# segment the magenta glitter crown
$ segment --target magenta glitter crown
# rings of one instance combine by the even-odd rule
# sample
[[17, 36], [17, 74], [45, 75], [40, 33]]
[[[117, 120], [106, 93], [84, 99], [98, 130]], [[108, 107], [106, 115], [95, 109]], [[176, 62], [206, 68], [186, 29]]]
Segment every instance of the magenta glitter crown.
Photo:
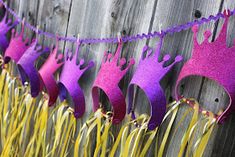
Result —
[[60, 53], [57, 57], [58, 46], [59, 42], [57, 38], [56, 46], [50, 54], [48, 58], [41, 68], [40, 68], [39, 72], [41, 79], [41, 91], [44, 85], [49, 96], [49, 106], [53, 105], [55, 103], [59, 93], [59, 88], [58, 88], [56, 80], [55, 80], [53, 75], [57, 70], [58, 69], [63, 65], [62, 58], [63, 60], [63, 54]]
[[[168, 54], [163, 57], [163, 61], [159, 62], [158, 59], [159, 57], [163, 39], [161, 37], [160, 42], [157, 46], [155, 53], [151, 52], [154, 50], [148, 48], [147, 46], [144, 47], [142, 52], [142, 56], [140, 60], [139, 64], [129, 85], [128, 90], [128, 114], [132, 112], [132, 118], [135, 118], [134, 112], [132, 108], [133, 100], [134, 89], [134, 85], [138, 86], [141, 90], [143, 90], [146, 95], [151, 106], [151, 117], [148, 126], [148, 127], [151, 131], [161, 124], [162, 121], [166, 111], [166, 100], [164, 92], [162, 88], [161, 87], [160, 82], [165, 75], [169, 72], [174, 65], [182, 60], [182, 56], [177, 56], [172, 64], [168, 65], [169, 66], [164, 67], [164, 63], [168, 61], [170, 59], [170, 55]], [[145, 54], [146, 52], [146, 58], [145, 56], [144, 58]]]
[[[78, 83], [78, 82], [80, 78], [86, 71], [94, 66], [94, 62], [92, 61], [90, 61], [86, 67], [84, 67], [84, 63], [85, 63], [84, 59], [80, 59], [79, 64], [77, 64], [78, 54], [79, 56], [80, 41], [78, 41], [76, 50], [74, 55], [70, 52], [69, 51], [66, 53], [65, 60], [62, 72], [60, 76], [59, 88], [60, 92], [59, 94], [60, 98], [62, 101], [66, 99], [68, 95], [67, 95], [68, 93], [71, 97], [74, 105], [74, 116], [77, 118], [81, 118], [85, 111], [85, 98], [82, 90]], [[71, 53], [70, 55], [68, 54]]]
[[23, 38], [24, 34], [24, 23], [22, 23], [22, 29], [20, 34], [18, 34], [15, 30], [15, 29], [12, 30], [12, 34], [9, 46], [8, 47], [5, 52], [4, 59], [5, 64], [7, 64], [11, 59], [15, 61], [17, 63], [20, 58], [21, 58], [25, 51], [29, 48], [30, 44], [29, 45], [29, 40], [28, 38], [24, 40]]
[[204, 41], [200, 45], [197, 40], [198, 26], [195, 26], [191, 29], [194, 33], [193, 39], [194, 43], [192, 54], [192, 58], [186, 62], [182, 69], [180, 73], [176, 84], [175, 93], [178, 100], [180, 97], [178, 93], [178, 87], [181, 80], [191, 75], [203, 76], [216, 81], [220, 85], [222, 86], [227, 93], [230, 99], [230, 101], [227, 108], [222, 114], [217, 117], [218, 122], [222, 123], [227, 117], [231, 112], [235, 110], [235, 70], [235, 45], [227, 49], [226, 43], [226, 39], [227, 27], [230, 14], [226, 14], [226, 10], [224, 14], [226, 18], [221, 31], [218, 37], [215, 41], [210, 43], [208, 40], [212, 33], [209, 31], [204, 32]]
[[134, 59], [132, 57], [130, 60], [127, 66], [124, 70], [122, 70], [123, 66], [126, 62], [125, 58], [121, 58], [118, 66], [118, 62], [120, 56], [122, 43], [122, 42], [120, 41], [118, 45], [118, 47], [114, 56], [112, 54], [108, 54], [107, 52], [104, 53], [104, 57], [98, 74], [92, 88], [93, 106], [93, 110], [95, 111], [100, 107], [99, 102], [99, 94], [98, 89], [102, 89], [109, 99], [110, 102], [113, 108], [113, 114], [112, 121], [115, 125], [116, 124], [122, 121], [122, 120], [125, 116], [126, 112], [126, 107], [125, 98], [121, 90], [118, 86], [119, 83], [128, 70], [134, 63]]

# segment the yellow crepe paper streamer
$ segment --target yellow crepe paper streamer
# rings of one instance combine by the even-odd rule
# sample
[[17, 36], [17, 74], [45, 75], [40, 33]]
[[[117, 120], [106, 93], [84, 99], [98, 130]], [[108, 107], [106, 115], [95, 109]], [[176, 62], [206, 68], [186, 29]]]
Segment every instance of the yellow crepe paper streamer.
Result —
[[[193, 147], [193, 145], [196, 129], [195, 131], [193, 131], [194, 129], [191, 131], [191, 136], [190, 134], [191, 140], [190, 139], [189, 143], [187, 147], [186, 155], [184, 156], [189, 157], [191, 155]], [[204, 126], [207, 120], [207, 118], [203, 118], [197, 122], [194, 127], [196, 128], [195, 129], [197, 128], [196, 127], [199, 127], [200, 130], [199, 131], [203, 130], [202, 129], [202, 127], [200, 127], [201, 125]]]
[[[83, 125], [79, 132], [75, 142], [74, 151], [74, 157], [85, 156], [105, 156], [107, 152], [107, 143], [109, 139], [109, 136], [112, 136], [112, 133], [110, 133], [110, 129], [112, 124], [111, 119], [112, 118], [107, 115], [109, 114], [103, 114], [101, 109], [98, 109], [93, 116], [90, 117]], [[94, 140], [91, 137], [94, 132], [96, 135], [96, 141], [94, 154], [91, 154], [91, 150], [90, 152]], [[85, 138], [85, 142], [83, 144], [82, 140], [84, 140]], [[83, 152], [81, 151], [82, 149], [83, 147]]]
[[[77, 157], [82, 156], [86, 157], [91, 156], [110, 156], [133, 157], [137, 156], [144, 157], [148, 152], [154, 140], [156, 141], [155, 155], [159, 157], [163, 156], [167, 141], [177, 114], [180, 104], [184, 103], [187, 99], [182, 99], [179, 101], [175, 101], [167, 105], [168, 110], [164, 118], [163, 124], [168, 117], [171, 117], [158, 149], [158, 145], [159, 127], [152, 131], [148, 130], [147, 125], [150, 117], [142, 113], [136, 120], [130, 120], [123, 124], [116, 138], [113, 135], [111, 118], [108, 113], [104, 114], [100, 108], [84, 123], [77, 127], [77, 123], [82, 121], [74, 119], [73, 110], [69, 107], [68, 102], [57, 102], [53, 108], [48, 108], [48, 97], [45, 92], [36, 98], [32, 98], [29, 93], [29, 88], [28, 84], [22, 85], [19, 79], [13, 75], [13, 69], [15, 68], [13, 64], [9, 64], [1, 71], [0, 80], [0, 128], [1, 134], [0, 154], [5, 157], [12, 156], [41, 156], [45, 157], [58, 156], [72, 156]], [[202, 156], [215, 125], [215, 120], [211, 112], [209, 117], [202, 120], [198, 120], [199, 109], [199, 105], [195, 100], [194, 112], [190, 123], [186, 131], [182, 140], [178, 156], [181, 157], [186, 151], [186, 156], [190, 156], [191, 151], [193, 151], [193, 156], [198, 157]], [[205, 124], [202, 135], [193, 146], [193, 141], [197, 127]], [[189, 108], [183, 115], [176, 127], [177, 131], [184, 119], [193, 109]]]
[[170, 121], [166, 130], [161, 144], [159, 149], [158, 156], [158, 157], [162, 157], [163, 155], [165, 146], [170, 132], [174, 121], [178, 110], [178, 106], [176, 106], [175, 110], [174, 110]]
[[187, 144], [190, 138], [190, 132], [192, 128], [196, 123], [198, 118], [199, 109], [199, 105], [195, 100], [194, 109], [194, 113], [192, 117], [192, 119], [186, 132], [183, 137], [182, 141], [181, 142], [180, 150], [178, 156], [178, 157], [182, 157], [183, 154], [185, 150]]
[[198, 144], [198, 146], [194, 153], [193, 152], [193, 157], [202, 157], [206, 147], [209, 141], [209, 139], [216, 123], [216, 119], [214, 118], [214, 114], [210, 112], [209, 113], [208, 122], [206, 123], [205, 128], [203, 132], [203, 134], [202, 138], [199, 139], [196, 143], [195, 148]]
[[[65, 104], [60, 104], [55, 107], [52, 111], [49, 117], [48, 99], [44, 99], [45, 96], [40, 96], [34, 100], [29, 93], [29, 88], [26, 82], [26, 86], [21, 85], [18, 78], [12, 75], [7, 71], [11, 71], [14, 67], [11, 65], [6, 67], [6, 69], [2, 69], [0, 77], [0, 120], [1, 142], [1, 146], [0, 150], [1, 156], [48, 156], [52, 154], [50, 148], [54, 149], [50, 141], [48, 141], [46, 136], [51, 134], [47, 130], [48, 126], [48, 121], [52, 121], [54, 115], [59, 115], [65, 119], [63, 122], [63, 120], [58, 122], [61, 130], [65, 131], [59, 133], [63, 136], [56, 136], [59, 137], [64, 137], [60, 139], [56, 139], [56, 141], [60, 145], [57, 147], [58, 153], [62, 156], [67, 156], [70, 148], [72, 148], [68, 146], [74, 137], [76, 130], [76, 121], [70, 112], [65, 109]], [[61, 114], [57, 114], [61, 109], [62, 107], [63, 113]], [[67, 117], [64, 115], [69, 115]], [[52, 139], [55, 139], [53, 136]]]

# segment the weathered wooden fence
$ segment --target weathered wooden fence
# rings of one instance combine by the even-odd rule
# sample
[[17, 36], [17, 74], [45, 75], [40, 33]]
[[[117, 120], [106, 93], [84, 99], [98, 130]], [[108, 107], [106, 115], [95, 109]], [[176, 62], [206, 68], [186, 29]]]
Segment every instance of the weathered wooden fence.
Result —
[[[232, 10], [235, 6], [235, 0], [7, 0], [9, 6], [15, 10], [20, 17], [26, 17], [27, 21], [36, 26], [37, 24], [42, 29], [49, 32], [65, 36], [75, 36], [79, 33], [82, 38], [90, 37], [94, 38], [107, 37], [115, 37], [119, 31], [124, 35], [130, 35], [140, 33], [147, 33], [153, 31], [158, 31], [160, 24], [162, 29], [178, 24], [182, 24], [195, 19], [195, 11], [199, 10], [204, 18], [212, 14], [214, 15], [222, 11], [226, 4]], [[182, 91], [185, 96], [197, 98], [201, 104], [205, 104], [203, 107], [216, 113], [221, 109], [225, 109], [228, 99], [222, 88], [206, 78], [194, 78], [187, 79], [181, 87]], [[222, 125], [217, 126], [209, 143], [204, 154], [206, 156], [234, 156], [235, 152], [235, 115]], [[80, 83], [85, 92], [87, 112], [83, 119], [84, 121], [92, 110], [91, 86], [99, 69], [104, 50], [114, 50], [117, 45], [107, 44], [96, 44], [94, 45], [83, 45], [81, 50], [83, 58], [95, 60], [96, 66], [84, 76]], [[187, 30], [171, 35], [167, 35], [164, 40], [162, 54], [169, 53], [173, 56], [177, 54], [182, 54], [186, 60], [191, 57], [192, 41], [192, 34], [191, 30]], [[142, 40], [125, 44], [121, 55], [127, 58], [134, 57], [137, 63], [140, 59], [142, 47], [147, 44], [153, 48], [158, 39], [152, 39], [150, 40]], [[164, 79], [162, 83], [167, 95], [169, 102], [172, 100], [172, 93], [177, 76], [183, 63], [176, 65], [172, 71]], [[165, 152], [167, 156], [172, 157], [176, 156], [184, 131], [179, 131], [170, 141]], [[149, 112], [149, 106], [142, 92], [136, 91], [136, 105], [141, 114], [144, 111]], [[215, 38], [221, 27], [221, 21], [217, 23], [213, 22], [204, 25], [200, 28], [199, 41], [203, 39], [202, 31], [209, 28], [213, 31], [212, 41]], [[137, 64], [128, 72], [128, 73], [121, 83], [121, 87], [126, 95], [127, 85], [131, 78]], [[229, 28], [228, 45], [231, 45], [235, 34], [234, 18], [232, 17]], [[50, 45], [55, 42], [40, 35], [40, 40], [43, 45]], [[73, 47], [70, 43], [60, 43], [61, 50]], [[188, 106], [182, 106], [175, 122], [179, 121], [181, 115]], [[182, 130], [187, 127], [187, 119], [182, 126]], [[32, 32], [27, 31], [28, 35], [32, 35]], [[149, 156], [152, 156], [151, 151]]]

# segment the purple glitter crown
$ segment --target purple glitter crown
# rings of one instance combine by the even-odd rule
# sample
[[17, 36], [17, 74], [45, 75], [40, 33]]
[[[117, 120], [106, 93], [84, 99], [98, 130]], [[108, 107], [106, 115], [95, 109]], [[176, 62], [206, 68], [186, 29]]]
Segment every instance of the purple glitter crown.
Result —
[[176, 57], [173, 63], [167, 66], [164, 66], [164, 63], [170, 59], [170, 54], [166, 55], [163, 57], [163, 61], [159, 62], [158, 60], [162, 43], [162, 38], [160, 42], [161, 43], [159, 43], [155, 52], [153, 54], [153, 50], [148, 48], [146, 45], [143, 49], [143, 50], [141, 59], [132, 79], [129, 85], [128, 92], [129, 96], [128, 113], [132, 113], [132, 117], [135, 118], [133, 108], [132, 110], [133, 99], [134, 89], [134, 85], [138, 86], [141, 90], [143, 90], [146, 95], [151, 106], [151, 117], [149, 122], [148, 127], [151, 130], [155, 129], [156, 127], [160, 125], [162, 121], [166, 111], [166, 100], [164, 92], [160, 84], [161, 79], [165, 76], [174, 65], [182, 60], [182, 56], [176, 56]]

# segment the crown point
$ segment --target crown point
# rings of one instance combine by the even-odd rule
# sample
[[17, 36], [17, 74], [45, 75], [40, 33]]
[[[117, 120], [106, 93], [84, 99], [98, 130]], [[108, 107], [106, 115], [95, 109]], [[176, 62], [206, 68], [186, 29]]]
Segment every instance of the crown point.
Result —
[[197, 33], [199, 29], [199, 26], [198, 25], [194, 25], [192, 28], [192, 31], [195, 33]]
[[64, 57], [62, 53], [60, 53], [57, 58], [59, 60], [63, 59], [63, 57]]
[[168, 54], [164, 56], [163, 61], [168, 61], [170, 59], [170, 55]]
[[120, 66], [122, 66], [126, 63], [126, 59], [125, 58], [121, 58], [120, 62]]
[[178, 55], [177, 57], [176, 55], [175, 62], [179, 62], [183, 60], [183, 57], [180, 55]]
[[29, 38], [26, 38], [24, 42], [26, 44], [30, 43], [29, 42]]
[[15, 33], [15, 29], [12, 29], [11, 33], [12, 31], [13, 35]]
[[129, 61], [130, 66], [131, 65], [134, 65], [135, 63], [134, 57], [133, 59], [132, 57]]
[[90, 68], [94, 66], [96, 64], [92, 61], [91, 60], [88, 64], [88, 68]]
[[110, 52], [107, 56], [107, 60], [110, 60], [112, 56], [112, 54]]
[[15, 29], [12, 29], [11, 34], [12, 32], [12, 37], [15, 37]]
[[207, 40], [211, 35], [212, 34], [210, 30], [208, 30], [204, 32], [204, 36]]
[[79, 63], [81, 65], [83, 65], [85, 63], [84, 59], [81, 59]]
[[223, 13], [225, 17], [229, 17], [231, 15], [231, 11], [229, 9], [225, 9]]

